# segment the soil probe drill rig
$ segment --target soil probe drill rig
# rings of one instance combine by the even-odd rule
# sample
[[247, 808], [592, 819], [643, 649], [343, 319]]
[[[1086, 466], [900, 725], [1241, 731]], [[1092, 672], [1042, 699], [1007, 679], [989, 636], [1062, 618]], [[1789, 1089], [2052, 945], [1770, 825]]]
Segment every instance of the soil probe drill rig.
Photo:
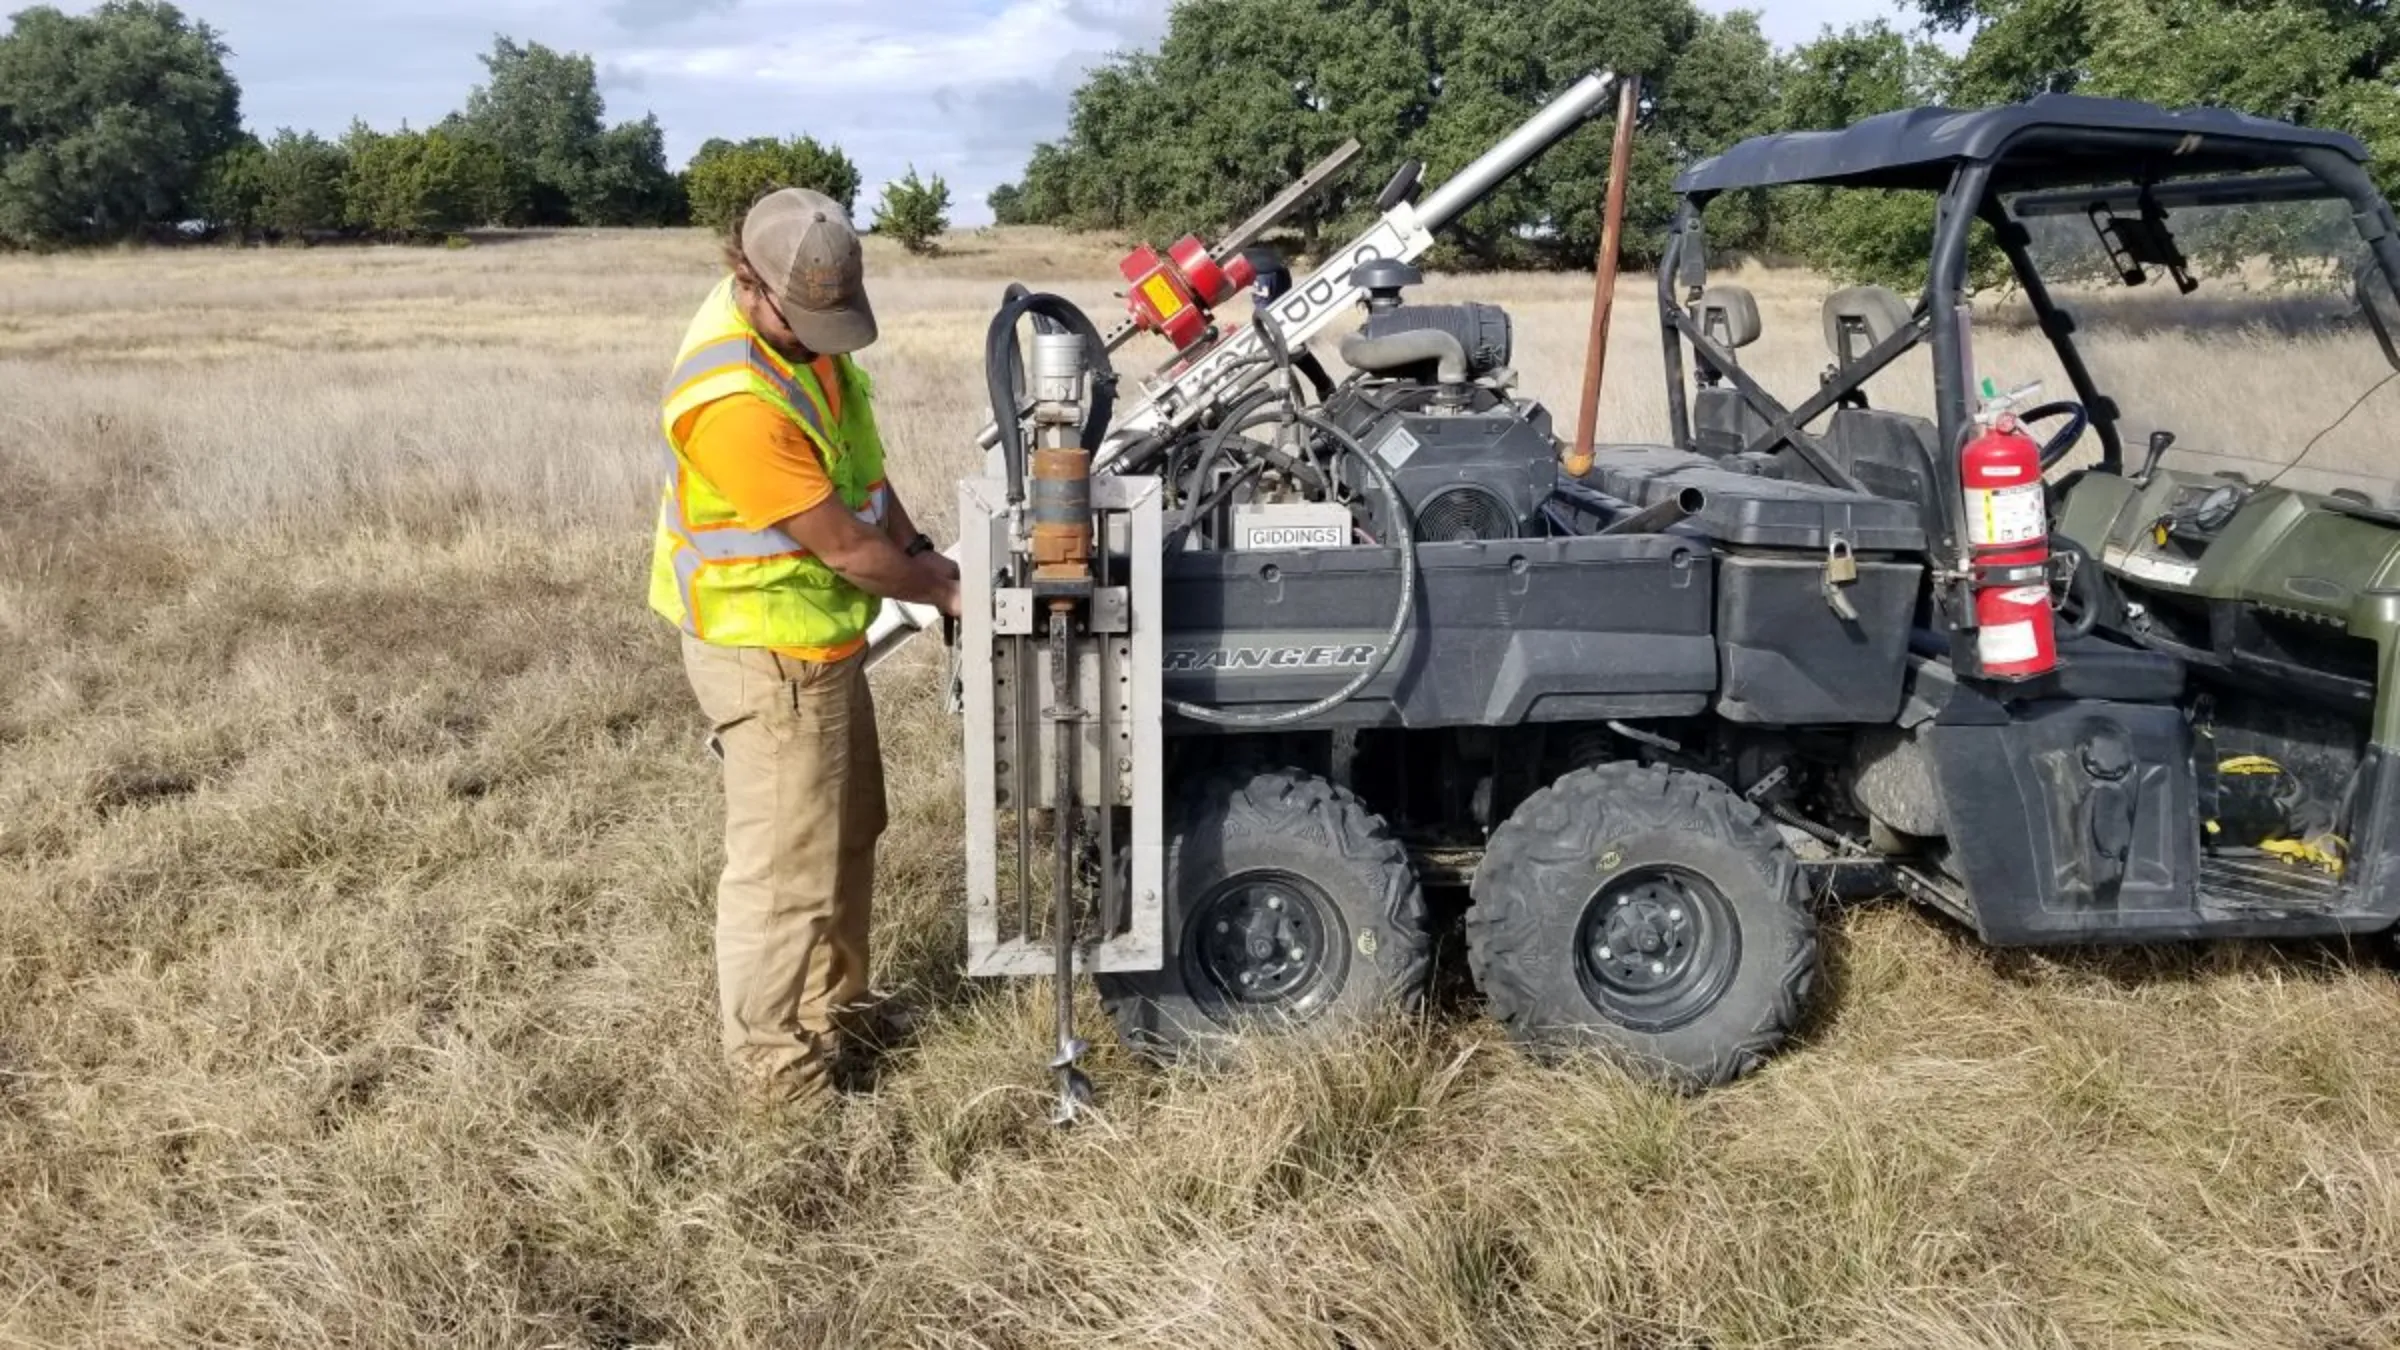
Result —
[[[1210, 312], [1242, 283], [1233, 241], [1128, 260], [1133, 323], [1175, 340], [1178, 355], [1141, 387], [1118, 390], [1107, 354], [1121, 343], [1056, 298], [1013, 294], [991, 329], [992, 469], [960, 486], [970, 967], [979, 975], [1057, 975], [1062, 1116], [1082, 1101], [1070, 976], [1090, 974], [1124, 1037], [1168, 1055], [1244, 1030], [1314, 1029], [1422, 998], [1430, 970], [1426, 883], [1472, 882], [1464, 933], [1474, 980], [1513, 1036], [1543, 1049], [1594, 1049], [1684, 1085], [1721, 1083], [1758, 1065], [1798, 1024], [1818, 972], [1813, 896], [1841, 878], [1905, 894], [2004, 944], [2373, 932], [2400, 918], [2400, 532], [2388, 449], [2357, 484], [2319, 491], [2165, 462], [2176, 437], [2161, 428], [2140, 471], [2122, 467], [2140, 388], [2110, 388], [2062, 298], [2164, 277], [2197, 284], [2173, 228], [2177, 211], [2259, 202], [2299, 241], [2357, 267], [2368, 320], [2389, 317], [2400, 246], [2354, 141], [2241, 117], [2066, 98], [1968, 114], [1931, 109], [1743, 145], [1689, 170], [1658, 286], [1674, 444], [1604, 447], [1587, 473], [1568, 472], [1546, 410], [1514, 389], [1508, 316], [1492, 306], [1407, 303], [1430, 235], [1604, 105], [1612, 78], [1582, 82], [1421, 202], [1404, 170], [1375, 225], [1237, 328]], [[1854, 287], [1826, 298], [1824, 375], [1785, 402], [1743, 368], [1762, 330], [1756, 299], [1708, 277], [1703, 222], [1724, 193], [1783, 185], [1932, 193], [1943, 221], [1920, 300]], [[1975, 229], [2003, 255], [2031, 311], [2021, 327], [2075, 396], [2040, 407], [1979, 377], [1967, 277]], [[1869, 394], [1911, 354], [1931, 362], [1933, 405], [1920, 415]], [[1318, 384], [1294, 354], [1341, 322], [1346, 379]], [[2073, 225], [2098, 257], [2050, 285], [2036, 256]], [[2346, 297], [2323, 321], [2380, 335]], [[2242, 257], [2258, 234], [2232, 226], [2210, 238]], [[2061, 477], [2087, 435], [2100, 460]]]

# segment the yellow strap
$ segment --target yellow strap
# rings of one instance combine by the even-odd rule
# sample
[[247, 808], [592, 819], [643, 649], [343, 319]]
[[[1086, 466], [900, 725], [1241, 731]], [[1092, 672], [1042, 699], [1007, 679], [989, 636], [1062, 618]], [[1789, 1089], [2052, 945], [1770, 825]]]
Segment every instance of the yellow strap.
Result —
[[2278, 763], [2263, 756], [2250, 755], [2237, 757], [2220, 762], [2219, 773], [2237, 776], [2261, 776], [2286, 774], [2286, 770]]

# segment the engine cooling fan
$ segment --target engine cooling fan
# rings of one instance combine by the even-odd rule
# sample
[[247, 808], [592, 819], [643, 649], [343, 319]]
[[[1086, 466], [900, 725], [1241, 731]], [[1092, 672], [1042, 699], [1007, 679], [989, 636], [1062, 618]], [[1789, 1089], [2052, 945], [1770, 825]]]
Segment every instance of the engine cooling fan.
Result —
[[1500, 496], [1481, 486], [1461, 485], [1443, 489], [1429, 497], [1417, 511], [1416, 534], [1420, 543], [1438, 543], [1512, 539], [1520, 532], [1516, 513]]

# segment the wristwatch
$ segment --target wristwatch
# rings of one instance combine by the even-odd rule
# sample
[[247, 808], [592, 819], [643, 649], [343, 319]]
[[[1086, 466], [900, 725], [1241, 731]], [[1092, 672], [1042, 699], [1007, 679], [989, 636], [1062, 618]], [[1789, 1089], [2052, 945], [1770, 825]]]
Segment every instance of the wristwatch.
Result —
[[937, 544], [927, 535], [919, 531], [906, 546], [904, 554], [912, 558], [935, 550]]

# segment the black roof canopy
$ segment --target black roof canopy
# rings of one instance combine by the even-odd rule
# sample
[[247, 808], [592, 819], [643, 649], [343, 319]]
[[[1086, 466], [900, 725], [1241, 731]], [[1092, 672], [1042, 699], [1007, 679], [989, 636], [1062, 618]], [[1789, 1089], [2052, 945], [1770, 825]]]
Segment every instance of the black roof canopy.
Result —
[[2002, 190], [2063, 186], [2123, 177], [2145, 138], [2158, 144], [2161, 163], [2174, 176], [2235, 173], [2267, 164], [2285, 164], [2297, 150], [2331, 151], [2363, 164], [2368, 156], [2363, 146], [2345, 133], [2305, 128], [2222, 109], [2168, 110], [2137, 102], [2066, 95], [2044, 95], [2022, 103], [1972, 110], [1924, 108], [1877, 115], [1838, 131], [1787, 133], [1754, 138], [1690, 167], [1677, 180], [1676, 191], [1688, 194], [1805, 183], [1941, 191], [1961, 162], [1990, 160], [2007, 152], [1994, 183]]

